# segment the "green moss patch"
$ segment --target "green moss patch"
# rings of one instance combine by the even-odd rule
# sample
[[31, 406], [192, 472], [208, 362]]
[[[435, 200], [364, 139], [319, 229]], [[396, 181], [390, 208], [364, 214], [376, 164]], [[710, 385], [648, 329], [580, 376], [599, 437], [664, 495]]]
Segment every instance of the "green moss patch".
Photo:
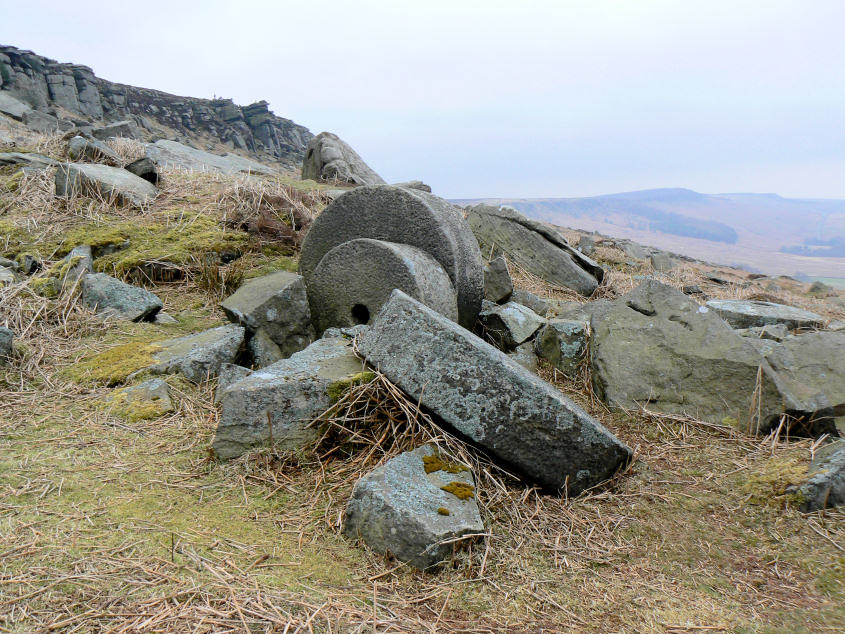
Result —
[[743, 492], [749, 495], [749, 501], [753, 503], [783, 506], [788, 503], [801, 503], [798, 494], [788, 494], [788, 489], [792, 486], [800, 485], [806, 477], [808, 469], [808, 463], [795, 455], [784, 457], [776, 457], [769, 459], [752, 472], [742, 486]]
[[466, 471], [469, 471], [469, 468], [461, 464], [443, 459], [440, 455], [435, 454], [422, 457], [425, 471], [428, 474], [442, 470], [448, 473], [454, 474]]
[[461, 500], [466, 500], [474, 497], [474, 488], [472, 485], [458, 481], [454, 481], [440, 488], [444, 491], [453, 494]]
[[327, 389], [327, 393], [332, 403], [338, 402], [348, 390], [355, 386], [369, 383], [375, 379], [375, 375], [373, 372], [365, 371], [334, 382], [329, 385]]
[[88, 360], [67, 368], [63, 372], [67, 377], [78, 382], [87, 382], [102, 383], [110, 386], [122, 383], [128, 376], [137, 371], [155, 364], [156, 360], [152, 355], [164, 348], [150, 343], [131, 342], [105, 351]]

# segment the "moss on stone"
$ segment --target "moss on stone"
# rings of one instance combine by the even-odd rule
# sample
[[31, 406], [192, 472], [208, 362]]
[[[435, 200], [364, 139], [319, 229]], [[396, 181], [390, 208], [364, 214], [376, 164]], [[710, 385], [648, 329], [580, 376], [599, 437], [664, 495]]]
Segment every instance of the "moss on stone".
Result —
[[120, 388], [104, 401], [103, 405], [109, 408], [114, 414], [131, 422], [158, 418], [167, 413], [173, 411], [172, 403], [164, 399], [154, 396], [150, 399], [132, 398], [130, 388]]
[[49, 299], [53, 299], [59, 295], [60, 286], [57, 280], [51, 277], [37, 277], [39, 278], [34, 278], [29, 281], [29, 287], [38, 295]]
[[461, 464], [443, 459], [439, 454], [435, 454], [422, 457], [425, 471], [428, 474], [442, 470], [448, 473], [454, 474], [466, 471], [469, 471], [469, 468]]
[[448, 492], [462, 500], [466, 500], [474, 497], [474, 488], [472, 485], [458, 481], [454, 481], [440, 488], [444, 491]]
[[443, 507], [439, 507], [437, 510], [438, 514], [445, 516], [449, 516], [450, 512], [447, 508]]
[[365, 371], [336, 381], [328, 385], [327, 393], [332, 404], [339, 401], [348, 390], [354, 386], [361, 385], [371, 382], [376, 377], [373, 372]]
[[801, 484], [806, 477], [808, 470], [808, 463], [797, 456], [787, 457], [775, 457], [768, 460], [752, 472], [742, 486], [742, 491], [749, 496], [749, 501], [753, 503], [780, 506], [787, 504], [800, 503], [800, 494], [789, 492], [790, 488]]
[[69, 378], [78, 382], [87, 382], [102, 383], [110, 386], [122, 383], [130, 374], [155, 364], [156, 360], [152, 355], [162, 350], [162, 346], [146, 343], [133, 342], [114, 347], [99, 354], [86, 361], [78, 363], [62, 371]]

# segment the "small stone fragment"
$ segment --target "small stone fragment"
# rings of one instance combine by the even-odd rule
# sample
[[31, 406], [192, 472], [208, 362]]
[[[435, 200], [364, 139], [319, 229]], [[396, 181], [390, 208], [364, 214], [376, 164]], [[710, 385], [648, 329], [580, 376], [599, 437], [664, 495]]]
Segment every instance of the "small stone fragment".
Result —
[[248, 344], [248, 348], [251, 354], [255, 368], [263, 368], [272, 364], [282, 359], [283, 355], [278, 345], [270, 339], [270, 336], [264, 328], [259, 328], [253, 335]]
[[118, 389], [108, 398], [108, 403], [112, 412], [121, 417], [133, 422], [140, 420], [157, 418], [174, 410], [168, 385], [163, 379], [155, 378], [143, 382], [137, 385]]
[[535, 313], [528, 308], [514, 302], [508, 303], [484, 310], [479, 315], [479, 322], [485, 339], [487, 339], [503, 351], [508, 351], [512, 350], [529, 339], [542, 327], [546, 320]]
[[133, 286], [102, 273], [86, 274], [82, 279], [82, 303], [104, 316], [133, 321], [151, 320], [163, 305], [161, 301], [156, 295], [145, 289]]
[[589, 325], [582, 321], [557, 319], [550, 321], [541, 329], [536, 338], [534, 344], [537, 355], [544, 359], [567, 376], [572, 377], [577, 376], [586, 353], [589, 333]]
[[707, 301], [706, 306], [715, 311], [734, 328], [743, 328], [758, 327], [777, 324], [783, 324], [787, 329], [792, 330], [800, 328], [812, 329], [821, 328], [825, 320], [822, 316], [815, 313], [794, 307], [770, 302], [753, 300], [714, 300]]
[[520, 290], [514, 290], [509, 300], [527, 307], [533, 311], [538, 315], [542, 317], [547, 317], [550, 310], [550, 303], [535, 294], [528, 291]]
[[500, 255], [484, 267], [484, 295], [486, 299], [495, 303], [507, 302], [513, 292], [513, 285], [505, 259]]
[[6, 365], [10, 362], [13, 352], [13, 346], [14, 334], [11, 329], [4, 327], [0, 327], [0, 366]]

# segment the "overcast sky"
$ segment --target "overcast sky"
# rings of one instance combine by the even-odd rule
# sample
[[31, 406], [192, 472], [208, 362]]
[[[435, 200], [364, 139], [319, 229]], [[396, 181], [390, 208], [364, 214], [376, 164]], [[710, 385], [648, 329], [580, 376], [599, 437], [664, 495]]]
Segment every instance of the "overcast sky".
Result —
[[104, 79], [196, 97], [229, 96], [242, 105], [266, 98], [274, 112], [319, 132], [327, 129], [343, 137], [388, 181], [422, 178], [444, 197], [580, 196], [656, 187], [687, 187], [709, 193], [733, 191], [775, 192], [788, 196], [845, 198], [845, 0], [719, 0], [427, 1], [203, 2], [25, 1], [3, 6], [0, 41], [66, 62], [87, 64]]

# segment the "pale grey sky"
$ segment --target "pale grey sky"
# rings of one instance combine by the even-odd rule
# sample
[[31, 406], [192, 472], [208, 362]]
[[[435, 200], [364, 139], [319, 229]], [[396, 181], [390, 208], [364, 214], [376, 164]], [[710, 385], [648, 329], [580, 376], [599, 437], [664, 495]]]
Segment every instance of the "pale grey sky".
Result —
[[266, 98], [274, 112], [318, 131], [331, 130], [349, 142], [388, 182], [420, 177], [447, 197], [518, 196], [580, 196], [656, 187], [688, 187], [705, 192], [749, 191], [808, 197], [845, 197], [845, 0], [713, 0], [447, 1], [195, 2], [48, 1], [28, 0], [3, 6], [0, 41], [63, 61], [86, 64], [105, 79], [197, 97], [229, 96], [242, 105]]

